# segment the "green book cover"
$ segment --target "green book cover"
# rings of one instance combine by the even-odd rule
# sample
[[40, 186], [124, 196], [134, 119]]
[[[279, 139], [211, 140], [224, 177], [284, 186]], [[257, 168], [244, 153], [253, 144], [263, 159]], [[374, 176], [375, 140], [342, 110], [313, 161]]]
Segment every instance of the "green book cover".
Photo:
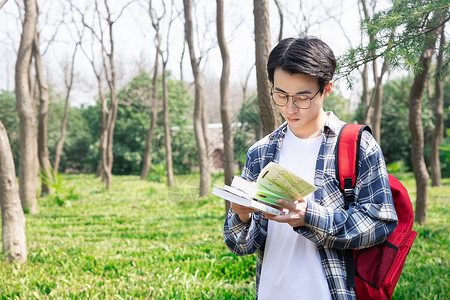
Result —
[[271, 162], [267, 165], [266, 165], [260, 173], [257, 179], [257, 192], [254, 198], [274, 204], [278, 204], [278, 199], [285, 199], [290, 201], [294, 201], [303, 198], [318, 189], [291, 171], [275, 163]]

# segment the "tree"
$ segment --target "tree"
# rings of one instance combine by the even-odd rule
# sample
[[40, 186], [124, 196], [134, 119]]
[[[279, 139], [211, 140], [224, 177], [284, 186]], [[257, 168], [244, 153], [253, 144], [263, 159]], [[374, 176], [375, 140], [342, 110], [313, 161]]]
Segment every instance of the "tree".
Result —
[[270, 30], [269, 21], [268, 0], [254, 0], [254, 20], [255, 42], [255, 48], [257, 84], [258, 101], [260, 108], [260, 116], [264, 135], [268, 134], [281, 125], [281, 117], [277, 109], [271, 100], [269, 95], [270, 87], [266, 71], [267, 62], [270, 50]]
[[25, 15], [22, 34], [16, 62], [15, 73], [16, 106], [20, 121], [20, 151], [19, 174], [19, 192], [23, 210], [32, 214], [36, 214], [38, 209], [36, 196], [37, 182], [37, 147], [36, 124], [35, 110], [33, 102], [33, 98], [30, 92], [30, 82], [29, 78], [30, 70], [30, 65], [32, 56], [33, 42], [35, 37], [37, 18], [37, 5], [36, 0], [25, 0]]
[[42, 63], [38, 32], [35, 32], [33, 43], [33, 55], [35, 62], [35, 66], [39, 91], [38, 135], [38, 155], [42, 180], [41, 187], [41, 195], [50, 194], [50, 188], [47, 181], [43, 178], [49, 178], [52, 174], [48, 151], [48, 120], [49, 102], [48, 85], [46, 81]]
[[[230, 63], [230, 59], [226, 40], [224, 30], [224, 5], [223, 0], [217, 0], [217, 36], [222, 58], [222, 72], [220, 82], [220, 103], [222, 127], [224, 150], [223, 162], [225, 182], [226, 185], [231, 185], [234, 174], [234, 152], [233, 147], [232, 126], [230, 113], [229, 94], [229, 83]], [[228, 201], [225, 201], [225, 211], [228, 212], [230, 205]]]
[[245, 164], [247, 152], [253, 143], [262, 138], [262, 128], [259, 109], [258, 100], [256, 93], [249, 97], [244, 100], [240, 109], [236, 117], [236, 122], [241, 124], [240, 128], [236, 132], [234, 136], [234, 155], [237, 160], [239, 165], [239, 169], [242, 171], [244, 164]]
[[174, 180], [173, 167], [171, 137], [169, 115], [170, 110], [169, 107], [168, 79], [167, 69], [167, 65], [169, 57], [169, 41], [171, 26], [174, 19], [173, 14], [174, 4], [173, 0], [171, 2], [171, 14], [169, 23], [167, 31], [166, 44], [165, 51], [160, 46], [159, 51], [162, 62], [162, 75], [163, 97], [163, 114], [164, 134], [165, 148], [166, 172], [167, 182], [168, 186], [174, 186]]
[[422, 70], [415, 75], [409, 94], [409, 124], [412, 140], [412, 163], [416, 181], [417, 194], [415, 220], [419, 223], [426, 223], [427, 191], [429, 176], [424, 157], [424, 138], [421, 114], [422, 108], [422, 95], [425, 88], [425, 84], [435, 46], [437, 31], [435, 31], [430, 34], [430, 41], [423, 51], [423, 53], [419, 60], [420, 67], [422, 65]]
[[141, 174], [141, 179], [147, 178], [150, 169], [151, 163], [151, 149], [152, 141], [157, 121], [158, 105], [158, 71], [159, 59], [161, 44], [160, 25], [160, 21], [165, 14], [165, 5], [163, 1], [164, 12], [161, 16], [157, 17], [152, 5], [152, 1], [150, 0], [148, 1], [149, 5], [148, 11], [151, 21], [152, 25], [155, 31], [155, 43], [156, 49], [154, 66], [153, 70], [151, 110], [151, 115], [149, 128], [146, 134], [146, 140], [144, 154], [144, 159]]
[[[99, 32], [91, 25], [85, 22], [84, 14], [82, 17], [82, 21], [84, 26], [90, 30], [100, 44], [101, 48], [102, 63], [109, 89], [109, 94], [110, 98], [106, 122], [102, 132], [103, 138], [101, 142], [102, 156], [101, 164], [102, 162], [103, 179], [106, 184], [106, 188], [109, 189], [111, 185], [113, 162], [113, 140], [115, 124], [117, 119], [117, 110], [118, 108], [116, 70], [114, 56], [114, 43], [113, 26], [120, 17], [128, 5], [129, 5], [133, 2], [129, 2], [123, 6], [117, 17], [113, 18], [108, 2], [104, 0], [104, 8], [106, 12], [106, 16], [104, 18], [97, 0], [95, 2], [95, 12], [99, 26]], [[105, 40], [105, 31], [107, 35], [107, 40]], [[106, 25], [106, 29], [102, 27]]]
[[[91, 53], [89, 54], [83, 45], [83, 43], [80, 43], [80, 48], [89, 62], [91, 66], [95, 76], [97, 80], [98, 96], [100, 102], [101, 112], [101, 119], [99, 131], [100, 140], [99, 147], [100, 156], [98, 166], [96, 172], [96, 176], [104, 178], [103, 172], [104, 168], [104, 163], [106, 152], [106, 127], [108, 112], [107, 104], [107, 100], [103, 90], [103, 79], [102, 72], [97, 69], [95, 57], [94, 52], [94, 43], [95, 39], [93, 38], [91, 40]], [[84, 12], [80, 10], [71, 3], [71, 7], [77, 10], [79, 14], [82, 18], [82, 23], [84, 28], [89, 28], [89, 26], [85, 20], [85, 16], [89, 8], [86, 8]], [[81, 41], [84, 30], [77, 29], [78, 35], [79, 40]], [[93, 37], [95, 36], [95, 30], [91, 29], [92, 38]]]
[[[441, 139], [443, 135], [444, 123], [443, 114], [444, 116], [444, 102], [443, 79], [441, 76], [435, 76], [435, 89], [434, 104], [435, 126], [433, 133], [431, 148], [431, 168], [432, 186], [438, 187], [442, 187], [441, 178], [441, 174], [439, 156], [439, 146]], [[444, 28], [441, 33], [440, 42], [440, 49], [436, 61], [437, 61], [436, 68], [441, 70], [443, 62], [445, 39], [445, 33]]]
[[[382, 112], [383, 86], [383, 78], [389, 67], [388, 60], [384, 59], [380, 74], [378, 74], [378, 61], [376, 58], [372, 60], [372, 66], [374, 85], [372, 96], [368, 90], [368, 75], [367, 64], [364, 64], [363, 80], [364, 84], [363, 85], [364, 89], [363, 94], [365, 98], [366, 108], [366, 112], [362, 123], [371, 125], [373, 135], [379, 144], [381, 140], [380, 136]], [[370, 17], [369, 11], [365, 0], [360, 0], [365, 19], [369, 19]], [[374, 43], [376, 36], [369, 32], [369, 42]], [[370, 54], [371, 56], [375, 57], [377, 49], [371, 49]], [[375, 7], [376, 2], [373, 2]]]
[[6, 256], [7, 260], [22, 263], [27, 260], [26, 240], [25, 229], [25, 218], [20, 201], [16, 178], [15, 168], [12, 154], [6, 130], [0, 119], [0, 199], [2, 222], [2, 246], [3, 252]]
[[61, 154], [63, 148], [66, 135], [69, 105], [70, 101], [70, 96], [73, 84], [75, 59], [78, 49], [80, 42], [75, 43], [75, 48], [70, 61], [70, 67], [65, 68], [64, 76], [64, 80], [66, 91], [64, 103], [65, 103], [63, 117], [61, 123], [60, 136], [58, 140], [55, 152], [55, 156], [53, 168], [53, 174], [55, 178], [59, 169]]
[[284, 17], [281, 4], [280, 4], [279, 0], [274, 0], [277, 7], [277, 8], [279, 15], [280, 28], [279, 29], [278, 42], [282, 41], [283, 35]]
[[[437, 37], [445, 23], [450, 19], [448, 12], [450, 6], [446, 0], [437, 0], [429, 2], [424, 2], [409, 0], [395, 0], [391, 8], [379, 13], [364, 21], [364, 28], [367, 33], [377, 35], [378, 39], [375, 39], [366, 46], [353, 49], [341, 59], [343, 67], [340, 72], [348, 77], [350, 71], [355, 69], [367, 62], [382, 56], [393, 67], [406, 66], [414, 70], [415, 74], [412, 87], [409, 92], [409, 128], [412, 140], [412, 163], [416, 181], [417, 192], [415, 221], [423, 224], [426, 220], [427, 187], [429, 177], [424, 158], [424, 137], [421, 117], [422, 97], [430, 63]], [[436, 72], [444, 72], [450, 61], [450, 58], [446, 58], [441, 69]], [[402, 30], [394, 31], [395, 28], [402, 28]], [[374, 55], [374, 49], [380, 50]]]
[[184, 0], [185, 30], [185, 37], [188, 47], [190, 56], [191, 66], [193, 71], [195, 86], [195, 96], [194, 119], [194, 129], [198, 152], [200, 175], [200, 185], [199, 192], [200, 196], [209, 195], [209, 190], [211, 178], [211, 170], [209, 154], [209, 142], [207, 130], [207, 126], [205, 106], [203, 85], [202, 80], [202, 73], [200, 68], [201, 58], [196, 57], [194, 46], [194, 41], [192, 15], [193, 0]]

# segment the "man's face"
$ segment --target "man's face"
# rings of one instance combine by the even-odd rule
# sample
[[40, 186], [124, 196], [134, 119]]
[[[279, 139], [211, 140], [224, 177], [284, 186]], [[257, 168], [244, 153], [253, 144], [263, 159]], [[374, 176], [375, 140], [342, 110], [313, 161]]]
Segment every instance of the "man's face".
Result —
[[[310, 103], [310, 107], [307, 109], [301, 109], [293, 104], [292, 97], [289, 97], [288, 103], [284, 106], [278, 106], [279, 110], [289, 125], [292, 132], [300, 138], [308, 138], [311, 136], [306, 136], [312, 131], [316, 130], [319, 125], [319, 130], [323, 125], [322, 121], [324, 113], [322, 108], [323, 100], [330, 94], [332, 82], [326, 86], [323, 93], [317, 93], [319, 89], [318, 80], [308, 75], [302, 74], [291, 74], [277, 67], [274, 72], [274, 84], [273, 91], [285, 92], [291, 95], [300, 95], [307, 96], [311, 98], [314, 96], [313, 100], [303, 100]], [[305, 107], [305, 105], [298, 105], [301, 107]]]

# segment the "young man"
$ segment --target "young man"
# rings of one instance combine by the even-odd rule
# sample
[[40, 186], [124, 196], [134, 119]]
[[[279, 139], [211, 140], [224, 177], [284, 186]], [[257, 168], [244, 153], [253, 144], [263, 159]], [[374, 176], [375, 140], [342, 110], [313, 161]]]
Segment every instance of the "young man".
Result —
[[397, 221], [384, 160], [380, 147], [368, 132], [363, 133], [360, 147], [359, 174], [355, 190], [356, 204], [352, 204], [349, 209], [344, 209], [344, 199], [335, 177], [335, 150], [338, 134], [344, 123], [331, 112], [323, 111], [323, 102], [332, 92], [332, 79], [336, 66], [336, 61], [332, 51], [321, 39], [307, 38], [285, 38], [273, 49], [269, 57], [267, 68], [269, 80], [272, 84], [271, 96], [286, 121], [281, 127], [249, 148], [242, 177], [251, 181], [255, 181], [263, 167], [271, 161], [275, 162], [289, 169], [316, 186], [318, 190], [304, 199], [298, 199], [294, 205], [282, 199], [278, 202], [290, 208], [283, 216], [272, 216], [232, 203], [224, 225], [225, 244], [237, 255], [247, 255], [258, 251], [256, 285], [256, 299], [356, 299], [354, 288], [347, 287], [346, 278], [345, 250], [369, 247], [385, 240], [396, 227]]

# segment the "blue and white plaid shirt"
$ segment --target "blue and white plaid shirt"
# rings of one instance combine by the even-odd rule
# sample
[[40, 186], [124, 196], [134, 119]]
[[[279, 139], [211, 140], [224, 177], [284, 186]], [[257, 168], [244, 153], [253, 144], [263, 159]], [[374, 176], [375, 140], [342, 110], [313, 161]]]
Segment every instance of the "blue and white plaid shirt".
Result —
[[[328, 112], [329, 117], [322, 130], [322, 141], [317, 159], [314, 183], [318, 189], [314, 193], [314, 201], [308, 201], [305, 225], [295, 230], [316, 244], [319, 252], [330, 292], [333, 299], [357, 299], [354, 290], [346, 286], [346, 270], [344, 256], [345, 249], [358, 249], [370, 247], [385, 240], [390, 235], [397, 225], [397, 217], [394, 207], [384, 160], [381, 149], [370, 133], [364, 131], [360, 146], [359, 172], [355, 190], [356, 203], [351, 204], [349, 209], [345, 211], [343, 194], [339, 189], [335, 174], [335, 151], [338, 133], [345, 123], [339, 120], [333, 113]], [[256, 293], [257, 298], [268, 224], [268, 220], [259, 212], [253, 213], [250, 224], [244, 223], [230, 209], [224, 225], [224, 241], [231, 251], [238, 255], [252, 254], [258, 250], [257, 262]], [[285, 122], [282, 126], [253, 145], [248, 152], [242, 177], [250, 181], [255, 181], [263, 167], [272, 161], [278, 163], [280, 151], [287, 127]]]

